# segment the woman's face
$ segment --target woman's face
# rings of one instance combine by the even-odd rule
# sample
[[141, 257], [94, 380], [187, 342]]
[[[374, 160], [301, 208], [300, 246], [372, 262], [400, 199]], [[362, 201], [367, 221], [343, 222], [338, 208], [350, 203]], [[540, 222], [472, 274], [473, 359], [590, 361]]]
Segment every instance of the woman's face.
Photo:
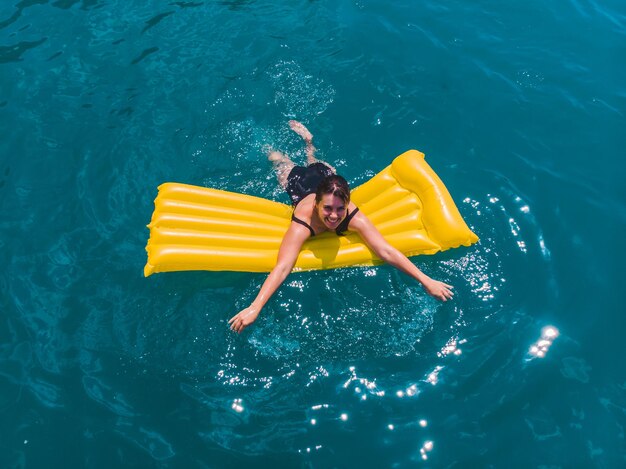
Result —
[[317, 213], [320, 219], [328, 229], [335, 230], [341, 222], [346, 217], [348, 205], [340, 198], [332, 194], [324, 194], [321, 200], [316, 206]]

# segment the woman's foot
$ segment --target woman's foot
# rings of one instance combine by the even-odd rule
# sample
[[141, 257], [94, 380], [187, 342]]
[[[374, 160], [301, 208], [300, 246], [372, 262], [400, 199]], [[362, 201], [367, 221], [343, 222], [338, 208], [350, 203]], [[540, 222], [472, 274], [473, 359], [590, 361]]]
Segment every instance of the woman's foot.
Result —
[[289, 123], [290, 128], [296, 133], [303, 138], [306, 143], [311, 143], [313, 136], [309, 130], [300, 122], [294, 120], [290, 120]]
[[289, 161], [289, 158], [281, 152], [272, 150], [268, 152], [268, 160], [273, 163], [279, 164], [284, 162]]

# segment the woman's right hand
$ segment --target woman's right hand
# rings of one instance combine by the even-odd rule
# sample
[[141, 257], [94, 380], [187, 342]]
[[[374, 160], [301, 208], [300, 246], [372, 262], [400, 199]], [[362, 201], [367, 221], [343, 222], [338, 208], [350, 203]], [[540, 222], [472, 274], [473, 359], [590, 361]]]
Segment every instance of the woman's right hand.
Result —
[[282, 241], [279, 249], [277, 262], [262, 286], [256, 298], [249, 307], [245, 308], [229, 320], [230, 328], [234, 331], [239, 333], [256, 320], [260, 312], [266, 303], [292, 270], [302, 246], [310, 234], [309, 230], [302, 225], [292, 222], [289, 227]]
[[252, 324], [257, 318], [260, 310], [252, 306], [249, 306], [241, 311], [236, 315], [229, 320], [230, 328], [237, 333], [241, 333], [243, 329]]

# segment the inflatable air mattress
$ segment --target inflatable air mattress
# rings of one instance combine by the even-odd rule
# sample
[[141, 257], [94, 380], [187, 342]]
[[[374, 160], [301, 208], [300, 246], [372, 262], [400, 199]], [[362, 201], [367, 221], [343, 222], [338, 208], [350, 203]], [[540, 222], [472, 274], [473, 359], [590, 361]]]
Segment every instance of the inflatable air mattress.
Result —
[[[176, 183], [165, 183], [160, 186], [151, 222], [148, 226], [150, 234], [146, 249], [149, 258], [143, 272], [145, 276], [161, 272], [191, 270], [268, 272], [274, 267], [282, 238], [288, 227], [293, 209], [285, 204], [248, 195]], [[478, 241], [478, 237], [468, 228], [442, 181], [425, 161], [424, 154], [415, 150], [409, 150], [393, 160], [392, 164], [351, 192], [351, 199], [379, 230], [387, 241], [406, 255], [431, 254], [461, 246], [469, 246]], [[381, 262], [355, 232], [339, 237], [330, 231], [305, 241], [293, 271], [381, 264]]]

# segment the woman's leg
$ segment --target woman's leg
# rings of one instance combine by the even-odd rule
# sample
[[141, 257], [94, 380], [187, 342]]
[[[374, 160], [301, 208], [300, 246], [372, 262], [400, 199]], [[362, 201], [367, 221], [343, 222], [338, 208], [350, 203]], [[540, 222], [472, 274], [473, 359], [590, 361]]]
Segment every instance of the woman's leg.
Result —
[[306, 145], [307, 166], [315, 163], [319, 161], [315, 158], [315, 153], [316, 149], [312, 143], [313, 136], [309, 130], [301, 123], [292, 119], [289, 123], [290, 128], [296, 133], [304, 140]]
[[291, 171], [295, 166], [292, 160], [287, 156], [281, 152], [270, 149], [268, 149], [268, 160], [272, 162], [275, 171], [277, 176], [278, 181], [281, 187], [286, 190], [287, 184], [287, 179]]
[[316, 149], [312, 143], [313, 136], [309, 130], [301, 123], [292, 119], [289, 123], [290, 128], [296, 133], [304, 139], [306, 145], [307, 165], [310, 165], [316, 163], [322, 163], [331, 168], [333, 172], [337, 173], [336, 172], [335, 168], [323, 161], [317, 159], [315, 156]]

